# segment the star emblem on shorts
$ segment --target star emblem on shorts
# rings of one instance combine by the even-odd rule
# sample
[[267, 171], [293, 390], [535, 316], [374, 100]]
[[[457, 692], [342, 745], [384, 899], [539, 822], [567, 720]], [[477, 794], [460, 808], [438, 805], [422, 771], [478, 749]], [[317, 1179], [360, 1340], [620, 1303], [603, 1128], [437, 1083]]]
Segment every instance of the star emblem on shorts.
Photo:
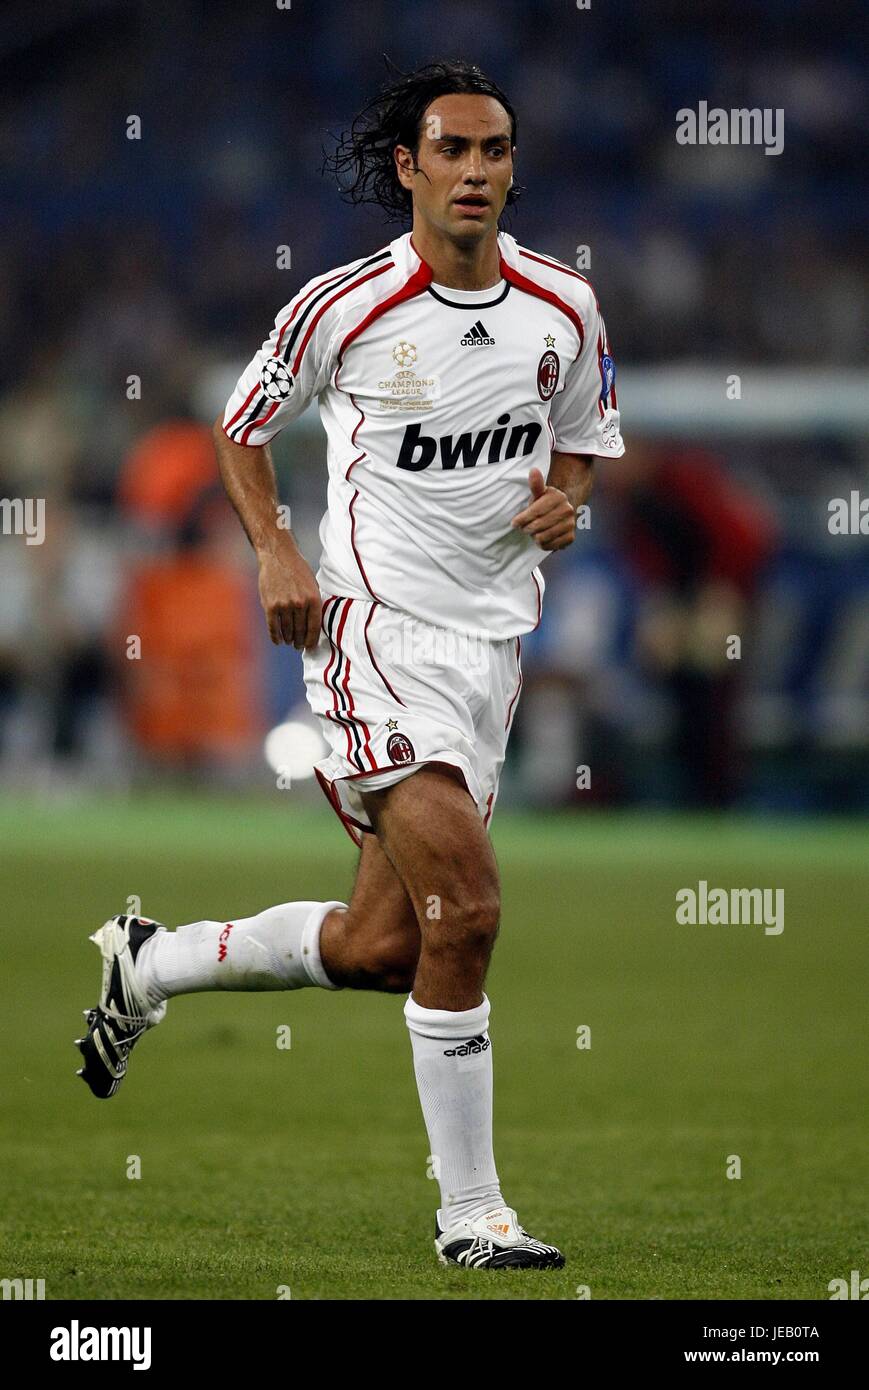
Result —
[[397, 721], [393, 719], [389, 719], [386, 723], [386, 727], [387, 731], [395, 731], [398, 727]]
[[555, 344], [555, 337], [551, 335], [545, 335], [545, 341], [546, 347], [550, 349], [554, 348]]

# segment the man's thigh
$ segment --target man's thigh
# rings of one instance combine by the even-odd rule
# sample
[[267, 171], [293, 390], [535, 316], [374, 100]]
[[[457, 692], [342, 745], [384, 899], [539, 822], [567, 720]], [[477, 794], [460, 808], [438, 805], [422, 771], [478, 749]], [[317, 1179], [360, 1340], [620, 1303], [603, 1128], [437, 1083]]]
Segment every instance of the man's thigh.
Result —
[[451, 903], [458, 893], [467, 902], [467, 892], [475, 885], [488, 895], [498, 883], [498, 867], [487, 832], [459, 771], [449, 765], [425, 767], [384, 791], [363, 792], [363, 799], [381, 845], [411, 900], [421, 927], [427, 919], [427, 900], [434, 891]]
[[347, 910], [333, 909], [324, 919], [320, 939], [320, 952], [324, 967], [331, 979], [342, 987], [404, 992], [412, 987], [420, 953], [421, 939], [415, 911], [399, 876], [373, 834], [364, 834], [354, 886]]
[[429, 897], [436, 892], [441, 901], [460, 897], [463, 903], [477, 887], [489, 894], [498, 881], [497, 866], [484, 825], [458, 771], [447, 765], [437, 769], [424, 768], [383, 791], [362, 794], [377, 833], [364, 833], [349, 910], [354, 932], [380, 941], [386, 935], [405, 933], [419, 937], [419, 923], [431, 920]]
[[375, 834], [365, 833], [362, 837], [362, 844], [349, 906], [349, 914], [354, 924], [354, 931], [376, 939], [395, 933], [404, 933], [419, 938], [419, 929], [415, 909], [402, 881]]
[[475, 921], [497, 919], [500, 899], [498, 870], [493, 850], [476, 805], [453, 768], [425, 768], [384, 791], [362, 794], [382, 848], [405, 889], [416, 914], [423, 940], [451, 932], [456, 940], [462, 929], [472, 929]]

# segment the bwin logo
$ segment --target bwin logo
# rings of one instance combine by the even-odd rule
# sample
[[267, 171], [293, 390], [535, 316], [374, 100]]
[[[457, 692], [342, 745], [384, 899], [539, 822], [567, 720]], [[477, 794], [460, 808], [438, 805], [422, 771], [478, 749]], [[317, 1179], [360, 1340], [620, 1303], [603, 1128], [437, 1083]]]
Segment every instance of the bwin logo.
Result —
[[495, 345], [495, 339], [489, 335], [482, 322], [479, 319], [468, 332], [460, 341], [460, 346], [480, 346]]
[[[495, 463], [514, 458], [520, 452], [524, 457], [532, 452], [542, 429], [540, 422], [514, 424], [508, 435], [509, 414], [502, 414], [496, 421], [497, 428], [476, 433], [465, 433], [455, 437], [451, 435], [438, 438], [422, 435], [420, 424], [408, 425], [405, 430], [397, 462], [397, 467], [411, 471], [422, 471], [430, 466], [439, 452], [442, 469], [454, 469], [459, 462], [465, 468], [475, 467], [478, 462]], [[481, 458], [487, 439], [489, 443], [485, 458]]]

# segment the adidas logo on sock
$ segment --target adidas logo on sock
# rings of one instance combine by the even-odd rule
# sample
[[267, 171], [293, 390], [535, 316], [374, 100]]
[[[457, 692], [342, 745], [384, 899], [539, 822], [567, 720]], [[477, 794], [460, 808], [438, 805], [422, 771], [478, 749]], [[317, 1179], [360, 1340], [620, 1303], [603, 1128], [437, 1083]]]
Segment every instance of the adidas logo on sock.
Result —
[[465, 346], [474, 346], [495, 345], [495, 339], [489, 335], [482, 322], [479, 319], [468, 332], [460, 341], [460, 345]]
[[448, 1057], [455, 1056], [463, 1056], [481, 1053], [487, 1050], [491, 1046], [489, 1038], [484, 1035], [479, 1035], [461, 1044], [458, 1048], [445, 1050], [443, 1055]]

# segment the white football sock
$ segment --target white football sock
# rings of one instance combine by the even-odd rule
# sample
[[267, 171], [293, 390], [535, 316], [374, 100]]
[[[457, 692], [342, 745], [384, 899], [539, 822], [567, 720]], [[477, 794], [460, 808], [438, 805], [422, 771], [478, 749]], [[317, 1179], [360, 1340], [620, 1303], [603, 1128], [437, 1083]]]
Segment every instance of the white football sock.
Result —
[[314, 984], [327, 989], [339, 988], [328, 979], [320, 957], [319, 942], [322, 923], [331, 908], [347, 908], [346, 903], [301, 901], [274, 906], [254, 916], [226, 922], [205, 921], [179, 926], [174, 932], [161, 928], [140, 948], [136, 961], [136, 974], [152, 1006], [178, 994], [215, 990], [265, 991], [294, 989]]
[[495, 1166], [492, 1135], [493, 1083], [492, 1053], [487, 1031], [490, 1009], [487, 997], [474, 1009], [456, 1012], [423, 1008], [410, 995], [403, 1010], [410, 1033], [418, 1090], [441, 1193], [441, 1208], [437, 1217], [443, 1231], [465, 1218], [473, 1218], [505, 1205]]

